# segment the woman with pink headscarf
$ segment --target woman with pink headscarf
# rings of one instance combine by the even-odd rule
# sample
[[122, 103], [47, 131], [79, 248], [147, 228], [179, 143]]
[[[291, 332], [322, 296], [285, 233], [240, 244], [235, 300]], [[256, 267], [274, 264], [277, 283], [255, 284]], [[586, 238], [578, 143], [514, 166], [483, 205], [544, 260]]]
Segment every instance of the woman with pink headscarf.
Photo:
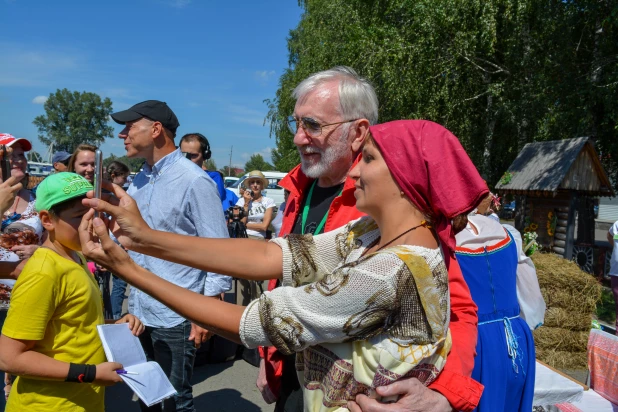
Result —
[[[93, 199], [84, 203], [114, 216], [111, 229], [125, 248], [205, 270], [251, 280], [282, 279], [283, 287], [265, 293], [245, 308], [208, 298], [177, 287], [136, 265], [123, 250], [110, 239], [104, 221], [93, 218], [93, 210], [86, 215], [80, 228], [83, 253], [184, 316], [216, 333], [250, 347], [273, 344], [283, 353], [297, 352], [299, 379], [304, 388], [305, 411], [345, 410], [347, 403], [360, 393], [371, 394], [375, 388], [412, 375], [425, 384], [431, 383], [443, 367], [450, 347], [448, 278], [447, 271], [455, 244], [451, 219], [472, 209], [487, 193], [487, 188], [455, 136], [443, 127], [429, 121], [398, 121], [370, 127], [370, 136], [363, 146], [360, 160], [350, 173], [356, 184], [357, 208], [368, 215], [337, 230], [317, 236], [295, 235], [263, 242], [246, 239], [203, 239], [154, 231], [141, 218], [135, 202], [118, 187], [112, 188], [118, 198], [113, 204]], [[101, 242], [96, 242], [92, 233], [93, 228]]]

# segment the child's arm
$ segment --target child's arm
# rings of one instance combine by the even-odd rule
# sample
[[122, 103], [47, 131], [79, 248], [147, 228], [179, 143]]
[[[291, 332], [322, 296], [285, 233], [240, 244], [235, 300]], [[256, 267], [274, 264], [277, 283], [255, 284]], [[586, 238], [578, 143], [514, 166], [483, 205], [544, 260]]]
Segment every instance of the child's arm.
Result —
[[18, 262], [0, 262], [0, 279], [17, 279], [27, 260], [23, 260]]
[[138, 336], [142, 334], [145, 330], [145, 326], [140, 320], [140, 319], [135, 316], [130, 314], [126, 314], [126, 315], [119, 319], [118, 320], [108, 319], [105, 320], [105, 324], [115, 324], [128, 323], [131, 331], [134, 336]]
[[[37, 341], [12, 339], [4, 335], [0, 335], [0, 369], [18, 376], [24, 376], [29, 378], [47, 380], [58, 380], [62, 381], [66, 380], [69, 373], [69, 363], [56, 360], [33, 350]], [[96, 366], [96, 376], [93, 383], [105, 386], [109, 386], [121, 381], [120, 377], [116, 372], [117, 369], [122, 369], [122, 365], [114, 362], [104, 362]]]

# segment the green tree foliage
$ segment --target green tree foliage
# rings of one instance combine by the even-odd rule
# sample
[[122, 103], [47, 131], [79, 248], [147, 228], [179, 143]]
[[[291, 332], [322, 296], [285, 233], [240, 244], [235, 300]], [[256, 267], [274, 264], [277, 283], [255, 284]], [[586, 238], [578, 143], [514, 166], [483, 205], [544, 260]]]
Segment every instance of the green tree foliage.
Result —
[[266, 171], [273, 170], [274, 166], [265, 161], [262, 155], [258, 153], [251, 155], [250, 159], [246, 163], [244, 168], [247, 172], [255, 170]]
[[146, 159], [140, 158], [129, 158], [126, 156], [118, 157], [113, 154], [103, 160], [104, 167], [106, 167], [113, 161], [118, 161], [123, 163], [128, 166], [132, 173], [138, 173], [140, 170], [145, 160]]
[[219, 170], [224, 174], [225, 177], [231, 176], [229, 177], [241, 177], [246, 172], [242, 171], [240, 173], [236, 173], [235, 169], [233, 168], [230, 169], [229, 166], [225, 166]]
[[38, 127], [39, 139], [46, 145], [54, 144], [54, 151], [62, 150], [73, 152], [76, 146], [82, 143], [87, 143], [99, 146], [107, 138], [113, 136], [113, 128], [108, 125], [109, 116], [112, 112], [112, 101], [108, 98], [102, 99], [98, 94], [87, 92], [71, 92], [65, 88], [52, 93], [44, 104], [46, 114], [38, 116], [34, 119], [33, 124]]
[[209, 159], [204, 162], [205, 164], [206, 170], [213, 171], [214, 171], [218, 170], [215, 162], [213, 158]]
[[305, 11], [297, 28], [291, 31], [288, 39], [289, 67], [283, 74], [275, 97], [267, 101], [271, 133], [276, 139], [273, 161], [278, 170], [288, 171], [300, 161], [292, 137], [285, 124], [285, 118], [293, 112], [295, 102], [291, 95], [293, 88], [310, 74], [338, 65], [350, 65], [375, 85], [380, 103], [380, 122], [401, 119], [429, 119], [444, 125], [456, 134], [489, 184], [493, 186], [527, 142], [587, 136], [594, 137], [604, 165], [618, 186], [618, 106], [615, 102], [618, 88], [618, 2], [606, 0], [426, 0], [305, 0], [300, 3]]

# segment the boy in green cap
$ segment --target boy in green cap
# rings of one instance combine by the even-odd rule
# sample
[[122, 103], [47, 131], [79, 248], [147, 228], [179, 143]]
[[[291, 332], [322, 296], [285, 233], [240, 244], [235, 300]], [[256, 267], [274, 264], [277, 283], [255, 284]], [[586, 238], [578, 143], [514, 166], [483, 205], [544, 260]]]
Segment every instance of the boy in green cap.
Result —
[[[83, 255], [77, 230], [83, 216], [88, 210], [81, 201], [93, 186], [84, 178], [74, 173], [63, 172], [48, 176], [38, 187], [35, 206], [49, 237], [27, 262], [12, 291], [11, 304], [0, 338], [0, 369], [19, 376], [13, 385], [5, 411], [104, 411], [104, 387], [122, 381], [115, 370], [123, 368], [120, 364], [106, 361], [105, 354], [96, 328], [99, 324], [115, 322], [103, 320], [102, 298], [96, 281], [87, 268]], [[127, 315], [115, 323], [127, 323], [136, 336], [145, 328], [134, 315]]]

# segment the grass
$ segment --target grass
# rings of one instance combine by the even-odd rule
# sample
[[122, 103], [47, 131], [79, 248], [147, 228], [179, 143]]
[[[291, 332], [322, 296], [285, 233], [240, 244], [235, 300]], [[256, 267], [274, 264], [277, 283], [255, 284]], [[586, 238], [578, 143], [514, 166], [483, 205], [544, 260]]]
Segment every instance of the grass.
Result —
[[601, 294], [601, 298], [597, 304], [596, 310], [596, 314], [599, 320], [600, 320], [613, 325], [616, 320], [616, 307], [614, 298], [610, 288], [603, 287]]

